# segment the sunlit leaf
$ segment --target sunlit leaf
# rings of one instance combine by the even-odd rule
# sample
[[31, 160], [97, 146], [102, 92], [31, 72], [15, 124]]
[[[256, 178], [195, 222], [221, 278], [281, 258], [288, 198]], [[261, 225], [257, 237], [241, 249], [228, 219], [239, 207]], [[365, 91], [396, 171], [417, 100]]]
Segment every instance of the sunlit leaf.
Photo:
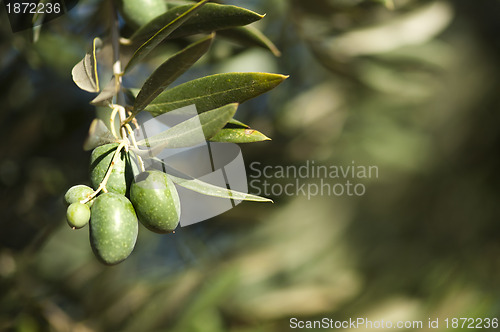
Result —
[[213, 136], [222, 129], [227, 122], [233, 117], [239, 104], [230, 104], [219, 108], [203, 113], [189, 119], [159, 134], [136, 142], [139, 146], [149, 148], [146, 150], [136, 150], [135, 152], [142, 156], [155, 155], [165, 148], [181, 148], [195, 146], [203, 142], [207, 139]]
[[176, 184], [185, 188], [205, 195], [217, 197], [237, 200], [241, 200], [261, 202], [274, 202], [267, 198], [262, 197], [254, 195], [236, 191], [225, 188], [220, 187], [201, 181], [197, 179], [186, 179], [167, 174], [168, 177]]
[[134, 114], [138, 113], [161, 93], [174, 81], [187, 70], [203, 55], [207, 52], [215, 35], [213, 34], [196, 42], [177, 53], [168, 59], [159, 67], [152, 74], [146, 81], [136, 98], [134, 106]]
[[250, 143], [269, 140], [271, 139], [266, 136], [257, 130], [246, 128], [248, 129], [240, 128], [225, 128], [220, 130], [216, 135], [210, 138], [210, 141], [216, 142], [233, 143]]
[[244, 46], [259, 47], [266, 49], [270, 51], [276, 56], [280, 56], [281, 53], [274, 43], [270, 40], [261, 32], [257, 29], [251, 26], [246, 27], [238, 27], [230, 29], [222, 30], [218, 31], [219, 36], [233, 40], [238, 43], [244, 45]]
[[217, 108], [230, 103], [240, 103], [264, 93], [274, 88], [285, 80], [287, 76], [277, 74], [261, 73], [224, 73], [205, 77], [190, 81], [173, 88], [165, 91], [161, 94], [151, 103], [145, 109], [155, 116], [186, 106], [194, 104], [200, 113]]
[[102, 42], [99, 38], [95, 38], [92, 47], [85, 56], [78, 64], [73, 67], [72, 74], [73, 81], [82, 89], [89, 92], [99, 92], [99, 84], [97, 70], [96, 52], [102, 47]]
[[208, 0], [203, 0], [192, 6], [188, 6], [184, 11], [170, 21], [166, 22], [166, 24], [162, 27], [150, 38], [143, 44], [138, 48], [128, 63], [123, 72], [126, 72], [139, 62], [156, 47], [167, 37], [176, 29], [180, 26], [197, 12]]
[[90, 102], [92, 105], [99, 106], [107, 106], [111, 103], [113, 98], [116, 94], [116, 86], [117, 88], [115, 76], [113, 76], [110, 81], [106, 86], [99, 94], [99, 95]]
[[[170, 34], [169, 38], [176, 38], [195, 34], [211, 32], [234, 27], [243, 26], [262, 19], [265, 16], [237, 6], [208, 3], [180, 27]], [[139, 41], [147, 39], [154, 35], [157, 31], [180, 15], [192, 6], [189, 5], [175, 7], [161, 15], [142, 27], [131, 36], [131, 41]]]

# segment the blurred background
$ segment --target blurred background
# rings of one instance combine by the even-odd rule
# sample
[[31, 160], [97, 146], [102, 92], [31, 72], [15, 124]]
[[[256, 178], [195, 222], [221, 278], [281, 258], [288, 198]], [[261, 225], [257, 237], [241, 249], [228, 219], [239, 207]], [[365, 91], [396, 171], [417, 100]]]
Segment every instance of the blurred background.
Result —
[[[263, 49], [241, 47], [223, 40], [216, 41], [209, 56], [181, 78], [180, 82], [212, 73], [234, 71], [266, 71], [290, 75], [289, 79], [270, 93], [241, 105], [236, 117], [274, 140], [241, 146], [246, 164], [302, 166], [311, 161], [318, 165], [377, 165], [380, 176], [358, 180], [367, 187], [364, 196], [271, 196], [275, 204], [245, 202], [216, 218], [178, 230], [174, 235], [156, 235], [141, 228], [136, 248], [128, 259], [115, 267], [105, 267], [96, 261], [89, 246], [88, 227], [76, 232], [67, 227], [62, 196], [71, 185], [88, 183], [87, 169], [90, 154], [81, 149], [96, 109], [88, 104], [95, 97], [78, 89], [71, 79], [71, 69], [83, 56], [93, 36], [106, 34], [107, 26], [100, 1], [82, 0], [70, 13], [43, 26], [37, 43], [33, 43], [31, 30], [12, 34], [3, 5], [0, 17], [0, 331], [239, 331], [290, 331], [289, 319], [313, 320], [327, 317], [339, 320], [361, 317], [374, 320], [422, 320], [458, 317], [500, 317], [500, 175], [500, 36], [500, 1], [360, 0], [265, 0], [225, 1], [268, 15], [256, 25], [281, 49], [281, 58]], [[283, 183], [294, 179], [268, 179]]]

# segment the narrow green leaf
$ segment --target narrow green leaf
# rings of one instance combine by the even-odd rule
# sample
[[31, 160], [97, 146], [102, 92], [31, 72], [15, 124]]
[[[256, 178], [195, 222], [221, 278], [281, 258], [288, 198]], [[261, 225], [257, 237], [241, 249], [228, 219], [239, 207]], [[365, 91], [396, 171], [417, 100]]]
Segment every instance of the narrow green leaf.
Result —
[[192, 6], [188, 6], [183, 12], [176, 17], [169, 21], [150, 38], [143, 44], [138, 48], [130, 60], [125, 69], [124, 72], [126, 72], [139, 62], [157, 46], [175, 30], [185, 22], [197, 12], [208, 0], [203, 0]]
[[260, 47], [268, 50], [272, 52], [277, 57], [281, 56], [281, 53], [274, 43], [265, 36], [262, 32], [255, 28], [251, 26], [245, 27], [239, 27], [228, 29], [218, 31], [218, 36], [233, 40], [234, 41], [245, 46], [255, 47]]
[[215, 35], [212, 34], [192, 44], [174, 55], [168, 59], [154, 71], [152, 75], [147, 79], [136, 98], [133, 113], [136, 114], [143, 109], [161, 93], [174, 81], [194, 64], [203, 55], [207, 52]]
[[203, 143], [207, 139], [213, 136], [222, 129], [227, 122], [233, 117], [239, 104], [230, 104], [225, 106], [206, 112], [182, 122], [174, 127], [170, 128], [159, 134], [137, 142], [138, 146], [146, 147], [149, 149], [136, 151], [140, 156], [151, 155], [155, 155], [166, 148], [181, 148], [193, 146]]
[[[156, 157], [151, 158], [151, 159], [163, 165], [164, 169], [167, 169], [166, 175], [175, 183], [185, 188], [205, 195], [229, 199], [262, 202], [269, 202], [274, 203], [271, 199], [236, 191], [221, 187], [216, 186], [191, 177], [178, 170], [173, 168], [162, 160]], [[177, 176], [173, 175], [172, 173], [179, 175]]]
[[262, 202], [274, 202], [267, 198], [262, 197], [254, 195], [236, 191], [225, 188], [220, 187], [201, 181], [197, 179], [186, 179], [167, 174], [174, 183], [181, 186], [185, 188], [205, 195], [229, 199]]
[[190, 81], [173, 88], [165, 91], [161, 94], [152, 102], [145, 109], [155, 116], [186, 106], [194, 104], [200, 113], [223, 106], [230, 103], [240, 103], [264, 93], [274, 88], [285, 80], [287, 76], [277, 74], [261, 73], [225, 73], [205, 77]]
[[237, 120], [233, 118], [229, 122], [228, 120], [228, 125], [231, 125], [231, 127], [248, 128], [249, 128], [249, 126], [240, 121]]
[[220, 130], [216, 135], [210, 138], [210, 141], [216, 142], [233, 143], [250, 143], [269, 140], [271, 139], [266, 136], [258, 131], [253, 129], [235, 128], [225, 128]]
[[81, 61], [73, 67], [72, 72], [72, 77], [74, 82], [83, 90], [90, 92], [99, 92], [99, 84], [97, 70], [96, 52], [102, 47], [102, 42], [99, 38], [95, 38], [93, 41], [92, 47]]
[[[169, 38], [175, 38], [202, 33], [207, 33], [239, 26], [243, 26], [262, 19], [265, 16], [237, 6], [208, 3], [180, 27], [170, 34]], [[139, 41], [147, 39], [153, 35], [161, 28], [173, 20], [192, 6], [188, 5], [175, 7], [161, 15], [139, 29], [131, 36], [131, 41]]]

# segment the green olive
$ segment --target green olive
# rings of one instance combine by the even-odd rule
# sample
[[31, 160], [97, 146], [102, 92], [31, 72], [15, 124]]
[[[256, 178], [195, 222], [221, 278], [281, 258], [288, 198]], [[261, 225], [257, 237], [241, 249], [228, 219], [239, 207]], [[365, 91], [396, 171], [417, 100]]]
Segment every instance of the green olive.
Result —
[[167, 10], [167, 6], [164, 0], [122, 0], [118, 2], [119, 4], [119, 8], [120, 12], [127, 24], [134, 28], [138, 28], [143, 25], [147, 23], [159, 15], [165, 13]]
[[[83, 200], [88, 198], [94, 191], [93, 189], [85, 185], [76, 185], [68, 189], [68, 190], [65, 195], [64, 198], [66, 204], [69, 205], [73, 203], [79, 202]], [[92, 206], [93, 202], [93, 200], [90, 201], [86, 203], [90, 208]]]
[[67, 209], [66, 217], [67, 219], [68, 225], [74, 229], [79, 229], [85, 226], [89, 221], [91, 212], [88, 205], [76, 202], [69, 205]]
[[[137, 168], [137, 166], [131, 159], [129, 154], [123, 150], [120, 153], [120, 158], [118, 158], [114, 165], [110, 176], [106, 184], [106, 189], [110, 192], [128, 196], [129, 189], [134, 177], [134, 172]], [[110, 165], [118, 145], [117, 143], [113, 143], [100, 146], [96, 148], [92, 151], [90, 163], [90, 177], [91, 183], [94, 189], [97, 189], [104, 178]]]
[[124, 196], [113, 193], [104, 193], [97, 197], [91, 210], [90, 231], [90, 242], [94, 253], [99, 260], [107, 265], [114, 265], [124, 260], [130, 255], [134, 248], [138, 233], [138, 223], [136, 214], [130, 201]]
[[155, 170], [140, 173], [131, 186], [131, 190], [130, 194], [132, 203], [135, 208], [141, 223], [150, 230], [157, 233], [168, 233], [174, 230], [178, 225], [180, 217], [180, 200], [175, 186], [165, 173]]

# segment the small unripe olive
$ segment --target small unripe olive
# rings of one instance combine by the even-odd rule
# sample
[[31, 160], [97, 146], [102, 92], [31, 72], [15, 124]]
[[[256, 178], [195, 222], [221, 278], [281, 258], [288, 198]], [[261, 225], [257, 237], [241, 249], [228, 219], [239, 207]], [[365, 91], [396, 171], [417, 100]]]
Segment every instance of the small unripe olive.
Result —
[[89, 222], [91, 213], [89, 207], [85, 204], [80, 203], [76, 202], [69, 205], [67, 209], [66, 217], [67, 219], [68, 225], [74, 229], [79, 229], [85, 226]]
[[[88, 198], [94, 191], [93, 189], [85, 185], [76, 185], [68, 189], [68, 190], [65, 195], [64, 198], [66, 204], [69, 205], [73, 203], [79, 202]], [[92, 206], [93, 202], [93, 200], [90, 201], [86, 203], [90, 208]]]

